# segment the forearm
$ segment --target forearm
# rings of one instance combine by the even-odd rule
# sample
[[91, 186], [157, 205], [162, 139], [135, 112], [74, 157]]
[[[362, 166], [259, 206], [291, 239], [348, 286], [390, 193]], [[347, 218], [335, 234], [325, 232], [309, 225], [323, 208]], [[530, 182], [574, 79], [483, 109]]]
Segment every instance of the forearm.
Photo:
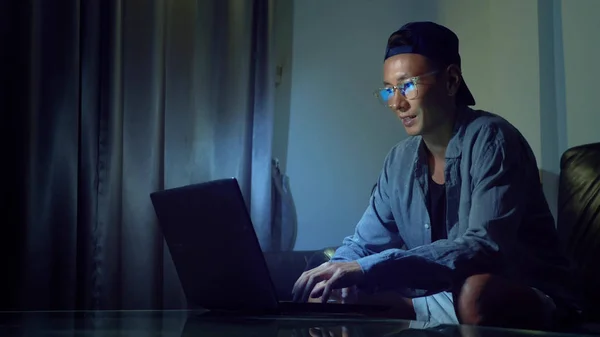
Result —
[[331, 262], [338, 262], [355, 261], [368, 255], [360, 245], [354, 241], [353, 237], [348, 237], [343, 240], [342, 245], [338, 248], [332, 258], [331, 257]]
[[489, 272], [497, 265], [493, 247], [474, 239], [464, 237], [454, 241], [448, 240], [440, 240], [428, 245], [421, 246], [410, 250], [390, 249], [378, 254], [362, 258], [357, 261], [365, 273], [365, 282], [361, 287], [368, 292], [377, 292], [393, 290], [407, 297], [416, 297], [429, 295], [444, 291], [452, 291], [456, 283], [470, 275], [483, 272]]

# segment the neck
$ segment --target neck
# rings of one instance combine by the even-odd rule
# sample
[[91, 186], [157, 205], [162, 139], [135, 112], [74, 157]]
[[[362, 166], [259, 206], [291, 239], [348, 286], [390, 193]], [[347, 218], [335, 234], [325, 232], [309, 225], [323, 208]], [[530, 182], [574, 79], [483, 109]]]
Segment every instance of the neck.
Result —
[[453, 133], [455, 117], [455, 111], [448, 115], [452, 116], [444, 123], [440, 125], [437, 129], [430, 133], [422, 135], [423, 140], [428, 150], [433, 156], [435, 159], [444, 160], [445, 158], [445, 152]]

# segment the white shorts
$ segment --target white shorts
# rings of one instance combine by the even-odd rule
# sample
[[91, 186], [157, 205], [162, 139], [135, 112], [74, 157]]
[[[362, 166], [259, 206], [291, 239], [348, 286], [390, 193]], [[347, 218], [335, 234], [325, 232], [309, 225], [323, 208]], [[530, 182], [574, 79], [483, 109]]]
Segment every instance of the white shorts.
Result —
[[[448, 292], [443, 292], [428, 296], [411, 299], [413, 304], [416, 316], [416, 320], [410, 323], [410, 328], [428, 328], [446, 324], [459, 324], [454, 306], [452, 293]], [[547, 295], [535, 288], [533, 288], [546, 305], [549, 320], [552, 320], [552, 314], [556, 307], [554, 301]]]
[[413, 298], [412, 301], [416, 316], [416, 320], [410, 323], [410, 328], [426, 328], [433, 327], [444, 324], [459, 324], [457, 316], [454, 308], [452, 292], [442, 292], [430, 296]]

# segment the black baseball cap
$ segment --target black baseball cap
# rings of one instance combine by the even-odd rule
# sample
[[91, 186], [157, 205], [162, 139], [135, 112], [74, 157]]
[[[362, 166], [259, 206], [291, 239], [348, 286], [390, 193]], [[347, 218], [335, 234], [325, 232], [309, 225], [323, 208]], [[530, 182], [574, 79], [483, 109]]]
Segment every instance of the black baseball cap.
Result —
[[[459, 40], [455, 33], [443, 26], [432, 22], [425, 21], [423, 22], [411, 22], [404, 25], [398, 30], [391, 34], [386, 47], [386, 51], [384, 61], [389, 57], [400, 54], [409, 53], [420, 54], [434, 61], [443, 65], [449, 65], [454, 64], [461, 68], [461, 59], [459, 53]], [[462, 82], [456, 95], [458, 101], [469, 106], [475, 105], [475, 100], [461, 75]], [[407, 36], [411, 41], [410, 45], [396, 44], [394, 38], [399, 35]]]

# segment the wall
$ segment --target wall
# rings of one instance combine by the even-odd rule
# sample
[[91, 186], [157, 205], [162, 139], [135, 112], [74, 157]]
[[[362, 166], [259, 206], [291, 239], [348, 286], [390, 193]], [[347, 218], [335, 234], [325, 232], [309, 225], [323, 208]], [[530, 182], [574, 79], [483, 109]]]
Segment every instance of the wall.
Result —
[[600, 30], [600, 22], [597, 17], [600, 12], [600, 1], [594, 0], [579, 0], [575, 1], [563, 0], [561, 4], [562, 16], [562, 33], [564, 49], [565, 88], [567, 116], [566, 120], [567, 142], [568, 147], [600, 141], [600, 133], [598, 127], [600, 120], [597, 104], [599, 95], [598, 88], [598, 80], [600, 76], [600, 68], [598, 64], [600, 57], [600, 46], [597, 35]]
[[[298, 213], [298, 235], [296, 249], [312, 249], [339, 244], [344, 236], [351, 234], [367, 203], [368, 195], [381, 167], [382, 161], [390, 147], [405, 137], [404, 131], [392, 114], [378, 105], [370, 92], [381, 83], [382, 52], [387, 36], [405, 22], [416, 20], [433, 20], [445, 25], [456, 32], [460, 39], [464, 76], [476, 98], [478, 108], [498, 113], [518, 127], [528, 140], [544, 173], [544, 186], [551, 208], [555, 213], [560, 154], [568, 147], [600, 140], [599, 133], [594, 130], [598, 118], [593, 105], [595, 73], [600, 72], [593, 61], [600, 58], [600, 48], [590, 44], [598, 27], [593, 14], [600, 10], [600, 1], [520, 0], [386, 1], [345, 1], [343, 7], [336, 1], [301, 0], [293, 2], [293, 7], [286, 8], [290, 21], [280, 20], [288, 27], [291, 40], [280, 41], [279, 56], [285, 67], [276, 105], [277, 124], [275, 134], [274, 154], [281, 159], [289, 177]], [[578, 36], [566, 41], [563, 36]]]
[[[275, 155], [286, 155], [285, 164], [298, 214], [298, 232], [296, 249], [309, 249], [339, 244], [344, 236], [351, 234], [356, 224], [366, 207], [371, 189], [377, 178], [385, 156], [392, 146], [405, 137], [404, 130], [392, 113], [378, 103], [372, 92], [380, 86], [385, 42], [389, 34], [405, 21], [413, 19], [436, 19], [435, 1], [419, 1], [417, 5], [406, 6], [413, 1], [380, 0], [376, 2], [360, 0], [340, 1], [304, 0], [294, 2], [293, 15], [293, 50], [291, 66], [291, 92], [289, 114], [289, 127], [287, 135], [277, 134], [278, 139], [287, 138], [288, 145], [286, 154], [274, 147]], [[285, 110], [276, 109], [277, 114], [285, 115]]]

